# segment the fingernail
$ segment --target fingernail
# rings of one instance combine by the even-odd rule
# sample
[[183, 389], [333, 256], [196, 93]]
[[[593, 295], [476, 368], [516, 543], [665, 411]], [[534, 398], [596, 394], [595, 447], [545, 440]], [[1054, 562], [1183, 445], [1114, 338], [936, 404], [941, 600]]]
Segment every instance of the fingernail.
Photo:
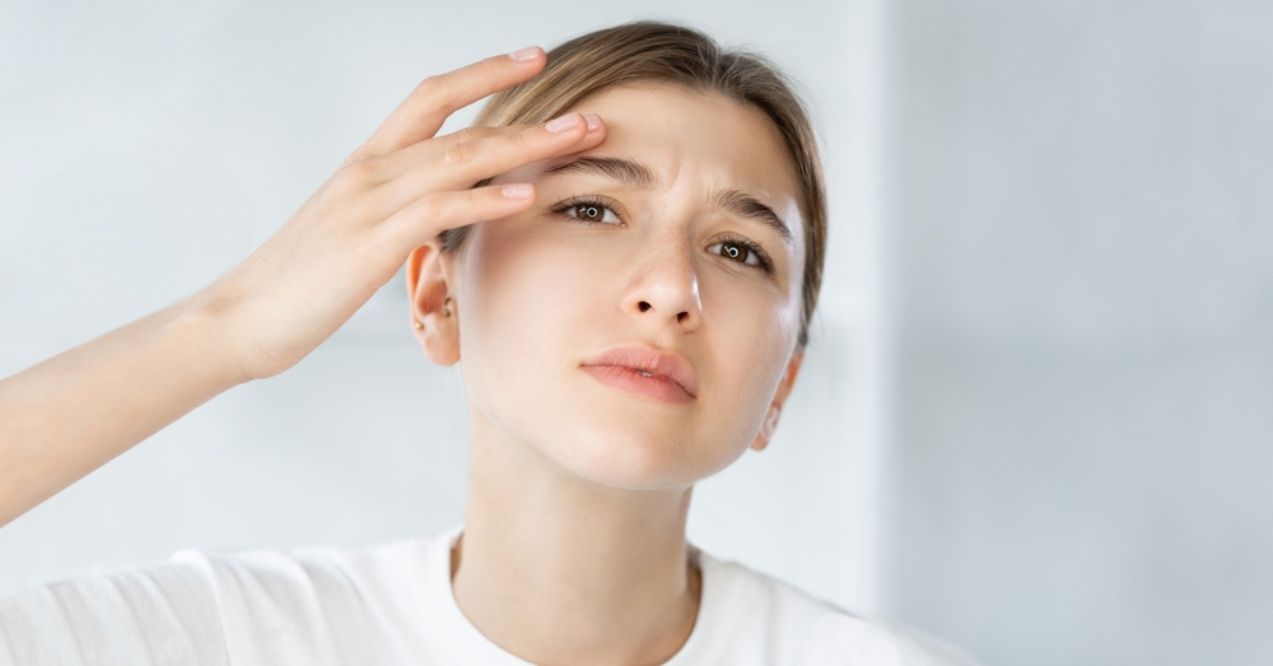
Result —
[[601, 121], [598, 115], [594, 113], [585, 114], [585, 116], [588, 128], [590, 131], [595, 129], [601, 125]]
[[581, 120], [577, 113], [569, 113], [552, 120], [546, 124], [546, 129], [550, 132], [561, 132], [577, 126]]
[[501, 188], [501, 192], [504, 197], [512, 199], [525, 199], [532, 195], [534, 190], [532, 185], [528, 184], [510, 184]]
[[516, 61], [523, 62], [534, 60], [543, 50], [538, 46], [530, 46], [519, 49], [508, 54], [510, 58]]

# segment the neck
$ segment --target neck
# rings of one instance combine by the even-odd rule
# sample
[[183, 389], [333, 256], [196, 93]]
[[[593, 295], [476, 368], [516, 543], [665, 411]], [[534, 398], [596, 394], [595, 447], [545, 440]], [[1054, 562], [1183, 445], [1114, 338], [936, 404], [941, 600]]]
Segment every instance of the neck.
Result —
[[463, 531], [451, 553], [451, 572], [454, 595], [460, 609], [479, 631], [506, 651], [533, 663], [661, 663], [672, 657], [687, 640], [696, 621], [701, 595], [701, 572], [689, 556], [685, 527], [692, 487], [649, 490], [620, 489], [586, 480], [552, 464], [525, 444], [504, 439], [479, 427], [473, 430], [470, 490]]

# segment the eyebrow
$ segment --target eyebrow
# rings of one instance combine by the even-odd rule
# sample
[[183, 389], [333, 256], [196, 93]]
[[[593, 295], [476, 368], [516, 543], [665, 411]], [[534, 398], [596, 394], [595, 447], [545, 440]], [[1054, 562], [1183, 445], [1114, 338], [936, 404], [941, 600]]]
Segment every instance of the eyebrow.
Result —
[[[637, 189], [654, 189], [659, 183], [659, 179], [651, 169], [640, 163], [627, 159], [614, 157], [582, 156], [560, 165], [549, 168], [544, 172], [544, 176], [572, 173], [600, 175]], [[739, 216], [759, 223], [779, 233], [788, 247], [793, 245], [792, 233], [788, 225], [768, 206], [746, 192], [731, 187], [717, 192], [713, 198], [715, 206]]]

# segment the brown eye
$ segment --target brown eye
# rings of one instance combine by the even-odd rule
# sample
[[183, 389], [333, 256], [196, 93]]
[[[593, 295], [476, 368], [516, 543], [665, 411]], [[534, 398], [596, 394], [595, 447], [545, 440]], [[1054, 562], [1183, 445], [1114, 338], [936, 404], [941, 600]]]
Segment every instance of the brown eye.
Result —
[[745, 252], [749, 253], [751, 251], [737, 243], [729, 242], [721, 243], [723, 249], [722, 254], [732, 258], [737, 258]]
[[[549, 212], [590, 225], [623, 226], [623, 222], [612, 207], [599, 199], [591, 197], [575, 197], [554, 206]], [[738, 263], [758, 269], [769, 275], [773, 275], [774, 269], [773, 264], [765, 252], [758, 244], [740, 237], [729, 237], [710, 247], [720, 246], [719, 255]], [[607, 213], [611, 216], [608, 220]]]
[[[751, 242], [739, 239], [725, 239], [713, 247], [720, 246], [719, 255], [762, 270], [769, 274], [773, 272], [772, 265], [759, 246]], [[739, 257], [748, 257], [742, 261], [738, 261]]]
[[[621, 222], [613, 209], [599, 201], [587, 199], [576, 199], [564, 203], [554, 208], [552, 212], [589, 224], [613, 224]], [[611, 218], [607, 221], [606, 213], [610, 214]]]

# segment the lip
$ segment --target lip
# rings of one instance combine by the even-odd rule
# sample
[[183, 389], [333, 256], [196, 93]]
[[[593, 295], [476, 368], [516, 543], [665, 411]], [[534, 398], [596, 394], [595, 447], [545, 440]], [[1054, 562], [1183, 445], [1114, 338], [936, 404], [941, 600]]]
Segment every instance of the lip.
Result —
[[[595, 377], [610, 384], [678, 402], [696, 399], [698, 390], [696, 373], [692, 365], [683, 357], [677, 354], [659, 351], [651, 347], [640, 345], [626, 345], [609, 349], [583, 363], [583, 368]], [[636, 371], [651, 373], [652, 377], [645, 377]]]
[[584, 366], [583, 369], [599, 381], [610, 386], [670, 403], [680, 404], [693, 402], [695, 398], [691, 396], [678, 384], [668, 379], [656, 376], [646, 377], [634, 369], [622, 366], [602, 365], [598, 366]]

